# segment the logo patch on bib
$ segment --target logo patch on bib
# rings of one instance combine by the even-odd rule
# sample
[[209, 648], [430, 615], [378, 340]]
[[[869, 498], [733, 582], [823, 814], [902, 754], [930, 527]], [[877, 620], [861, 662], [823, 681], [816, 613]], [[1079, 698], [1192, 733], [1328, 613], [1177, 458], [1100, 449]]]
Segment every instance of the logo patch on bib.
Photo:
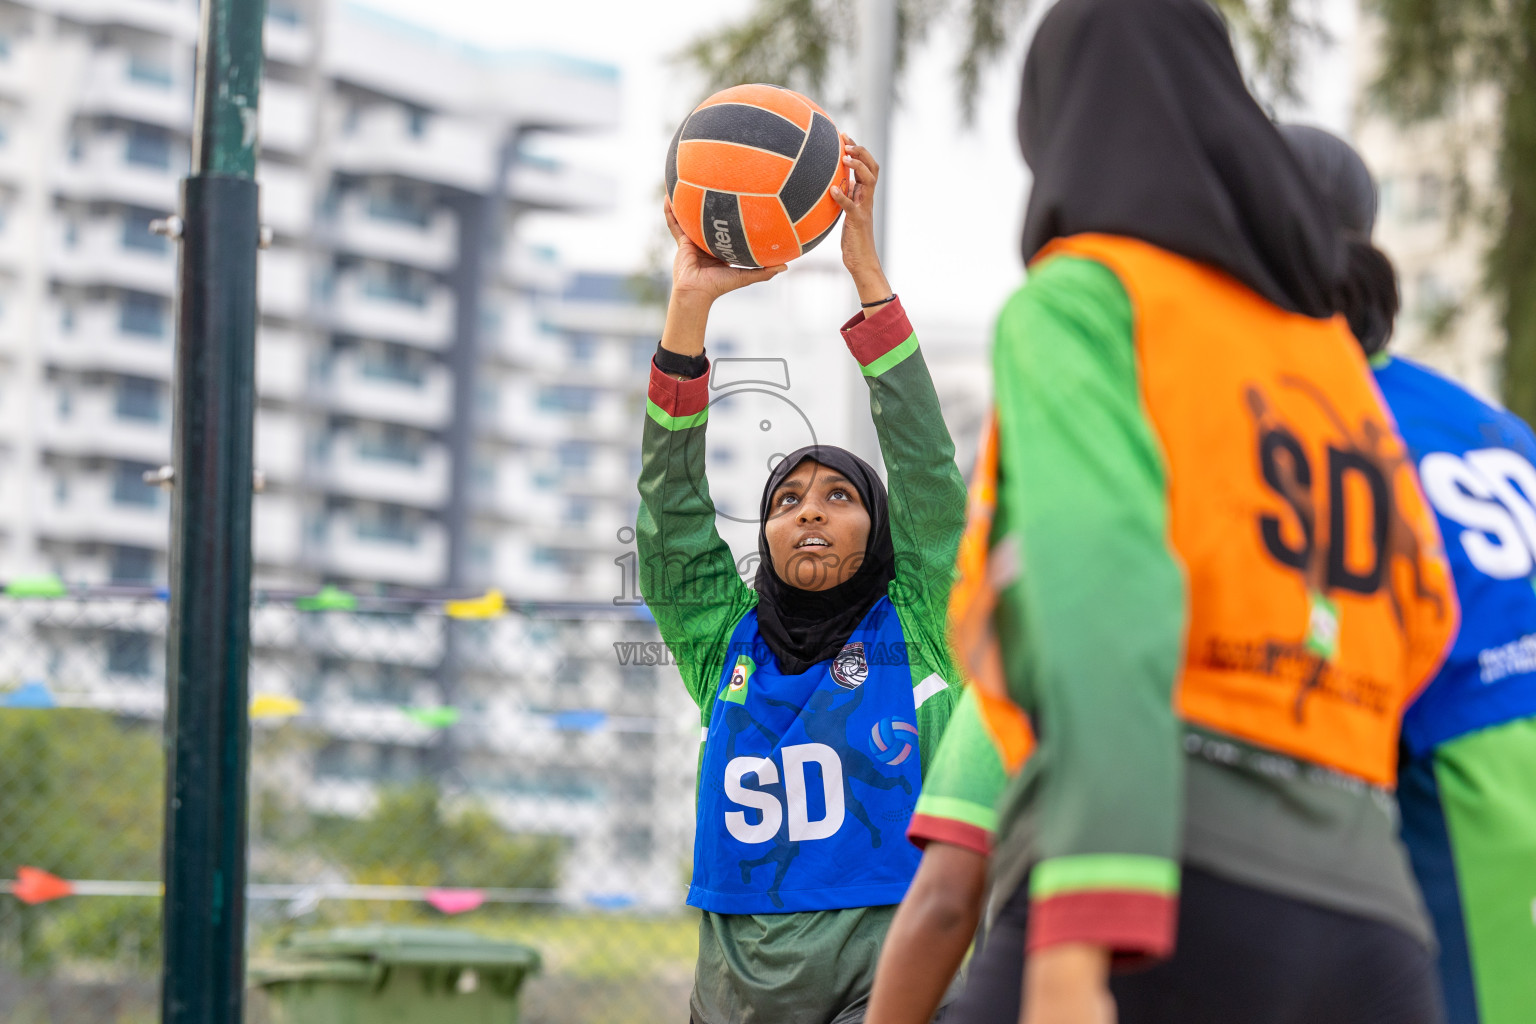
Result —
[[847, 644], [834, 658], [831, 668], [831, 674], [835, 682], [843, 688], [852, 690], [864, 683], [868, 676], [869, 668], [865, 655], [864, 643], [860, 641]]

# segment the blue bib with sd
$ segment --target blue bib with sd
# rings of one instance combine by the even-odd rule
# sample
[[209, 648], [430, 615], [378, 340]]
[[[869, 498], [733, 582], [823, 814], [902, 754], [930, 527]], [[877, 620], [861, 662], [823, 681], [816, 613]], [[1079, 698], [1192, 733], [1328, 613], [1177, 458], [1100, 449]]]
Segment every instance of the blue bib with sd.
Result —
[[1424, 493], [1435, 510], [1461, 607], [1460, 631], [1440, 671], [1405, 713], [1402, 737], [1413, 756], [1421, 756], [1456, 736], [1536, 714], [1536, 509], [1536, 437], [1519, 417], [1484, 403], [1458, 385], [1411, 361], [1395, 357], [1376, 369], [1376, 379], [1418, 469]]
[[758, 632], [756, 611], [747, 614], [734, 631], [707, 732], [701, 766], [693, 877], [688, 904], [719, 914], [784, 913], [894, 904], [903, 899], [921, 856], [904, 835], [921, 788], [921, 774], [913, 686], [901, 625], [891, 601], [883, 597], [867, 614], [839, 654], [797, 675], [784, 675]]

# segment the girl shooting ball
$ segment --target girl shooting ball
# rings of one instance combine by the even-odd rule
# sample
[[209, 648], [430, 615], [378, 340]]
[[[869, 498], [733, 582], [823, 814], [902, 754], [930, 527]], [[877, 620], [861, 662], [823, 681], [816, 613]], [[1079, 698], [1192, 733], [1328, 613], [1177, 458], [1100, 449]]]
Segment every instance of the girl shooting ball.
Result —
[[870, 388], [871, 408], [890, 482], [889, 495], [873, 468], [843, 448], [819, 444], [790, 453], [773, 468], [761, 498], [760, 563], [751, 588], [740, 579], [731, 552], [718, 533], [704, 473], [709, 381], [704, 346], [709, 308], [726, 292], [774, 277], [786, 268], [737, 269], [705, 253], [684, 234], [668, 202], [666, 220], [678, 245], [666, 326], [652, 366], [644, 431], [638, 524], [642, 591], [700, 712], [703, 729], [693, 877], [688, 902], [703, 911], [691, 1017], [699, 1024], [861, 1021], [886, 929], [919, 861], [905, 834], [928, 761], [958, 693], [945, 639], [946, 602], [965, 511], [965, 493], [935, 392], [916, 339], [875, 253], [871, 212], [879, 168], [867, 151], [843, 138], [844, 165], [853, 173], [851, 195], [834, 188], [833, 198], [845, 215], [841, 250], [864, 309], [841, 330]]

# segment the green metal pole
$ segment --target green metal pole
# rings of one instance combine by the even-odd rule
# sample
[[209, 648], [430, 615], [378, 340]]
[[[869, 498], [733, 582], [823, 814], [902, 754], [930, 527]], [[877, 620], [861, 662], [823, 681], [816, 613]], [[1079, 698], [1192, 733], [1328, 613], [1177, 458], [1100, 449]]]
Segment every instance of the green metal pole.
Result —
[[204, 0], [199, 48], [191, 176], [183, 183], [174, 423], [174, 474], [168, 638], [167, 769], [164, 859], [162, 1018], [163, 1024], [238, 1024], [243, 1014], [249, 724], [247, 682], [250, 607], [257, 253], [259, 233], [256, 181], [257, 103], [262, 70], [263, 0]]

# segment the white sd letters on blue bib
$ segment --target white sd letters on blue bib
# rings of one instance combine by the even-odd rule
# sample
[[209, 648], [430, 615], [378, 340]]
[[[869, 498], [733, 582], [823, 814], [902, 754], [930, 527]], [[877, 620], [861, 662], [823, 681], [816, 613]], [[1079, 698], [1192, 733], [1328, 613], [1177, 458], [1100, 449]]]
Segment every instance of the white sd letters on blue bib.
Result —
[[720, 914], [772, 913], [892, 904], [902, 900], [920, 856], [904, 835], [922, 783], [912, 682], [901, 626], [892, 604], [884, 598], [873, 607], [839, 655], [796, 675], [783, 675], [758, 633], [756, 612], [746, 615], [734, 633], [710, 721], [702, 761], [693, 878], [688, 903]]
[[1456, 584], [1462, 614], [1457, 638], [1440, 670], [1405, 713], [1402, 736], [1416, 757], [1457, 736], [1536, 713], [1536, 487], [1536, 439], [1527, 425], [1506, 411], [1489, 406], [1431, 371], [1408, 360], [1393, 357], [1375, 376], [1417, 465], [1424, 493], [1434, 508]]

